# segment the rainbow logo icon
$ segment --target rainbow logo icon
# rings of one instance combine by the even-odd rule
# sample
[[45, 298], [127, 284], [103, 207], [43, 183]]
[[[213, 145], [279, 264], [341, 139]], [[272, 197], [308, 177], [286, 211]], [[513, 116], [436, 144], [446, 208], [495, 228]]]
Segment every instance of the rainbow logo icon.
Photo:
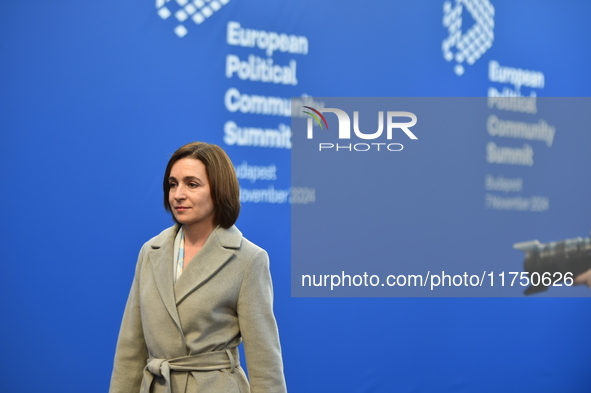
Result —
[[322, 120], [326, 126], [326, 129], [328, 129], [328, 125], [326, 120], [324, 116], [317, 110], [311, 107], [307, 106], [303, 106], [303, 108], [306, 108], [314, 112], [314, 113], [308, 111], [304, 111], [302, 112], [308, 114], [314, 118], [319, 125], [322, 130], [323, 128], [322, 122], [319, 120], [322, 119]]

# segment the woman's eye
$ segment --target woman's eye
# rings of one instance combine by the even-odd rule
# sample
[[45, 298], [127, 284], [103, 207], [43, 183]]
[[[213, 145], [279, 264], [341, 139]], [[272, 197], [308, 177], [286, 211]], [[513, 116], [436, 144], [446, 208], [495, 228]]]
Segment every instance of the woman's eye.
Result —
[[169, 187], [172, 188], [176, 187], [176, 183], [171, 183], [170, 182]]
[[195, 188], [199, 186], [198, 185], [197, 183], [189, 183], [189, 185], [191, 188]]

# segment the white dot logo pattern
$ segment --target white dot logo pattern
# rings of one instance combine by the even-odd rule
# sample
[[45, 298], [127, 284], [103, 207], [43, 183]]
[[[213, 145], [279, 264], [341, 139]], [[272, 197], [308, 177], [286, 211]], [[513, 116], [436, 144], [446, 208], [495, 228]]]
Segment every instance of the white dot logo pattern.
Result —
[[179, 24], [174, 29], [174, 33], [180, 38], [184, 37], [189, 32], [185, 24], [192, 25], [192, 23], [199, 25], [228, 3], [231, 0], [174, 0], [156, 0], [156, 6], [157, 14], [164, 20], [173, 16]]
[[[488, 0], [456, 0], [454, 5], [449, 1], [445, 2], [443, 8], [443, 26], [447, 28], [449, 34], [447, 38], [443, 40], [442, 45], [443, 57], [448, 61], [455, 60], [456, 64], [454, 68], [455, 73], [460, 76], [465, 72], [464, 63], [472, 65], [492, 46], [494, 38], [494, 8]], [[467, 10], [475, 22], [465, 33], [462, 33], [462, 25], [463, 21], [462, 14], [464, 8]]]

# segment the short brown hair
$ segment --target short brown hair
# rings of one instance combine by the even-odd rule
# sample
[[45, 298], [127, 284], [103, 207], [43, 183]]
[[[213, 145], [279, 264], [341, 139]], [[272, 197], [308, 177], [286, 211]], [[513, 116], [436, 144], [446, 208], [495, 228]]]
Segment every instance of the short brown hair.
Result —
[[[202, 142], [195, 142], [184, 145], [175, 151], [168, 162], [165, 173], [163, 182], [164, 200], [164, 207], [167, 212], [172, 213], [169, 201], [170, 184], [169, 179], [172, 167], [179, 160], [185, 158], [193, 158], [201, 161], [205, 166], [210, 186], [211, 197], [214, 207], [214, 224], [219, 225], [224, 228], [230, 228], [236, 221], [239, 215], [240, 210], [239, 193], [239, 186], [234, 167], [229, 157], [219, 146]], [[173, 219], [176, 220], [173, 213]]]

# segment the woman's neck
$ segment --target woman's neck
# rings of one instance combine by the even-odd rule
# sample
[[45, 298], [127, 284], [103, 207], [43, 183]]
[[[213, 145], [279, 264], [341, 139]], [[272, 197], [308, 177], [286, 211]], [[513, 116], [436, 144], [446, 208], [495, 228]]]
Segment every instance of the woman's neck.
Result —
[[200, 224], [187, 225], [183, 225], [184, 234], [185, 240], [185, 245], [201, 248], [209, 236], [213, 231], [216, 227], [211, 223], [198, 223]]

